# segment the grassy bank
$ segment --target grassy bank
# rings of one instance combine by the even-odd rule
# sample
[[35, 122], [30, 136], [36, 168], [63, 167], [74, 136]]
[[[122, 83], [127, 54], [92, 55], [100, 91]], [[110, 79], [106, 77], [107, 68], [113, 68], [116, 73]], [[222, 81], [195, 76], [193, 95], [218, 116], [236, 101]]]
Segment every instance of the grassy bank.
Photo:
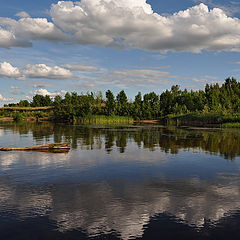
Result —
[[0, 113], [3, 112], [34, 112], [39, 111], [48, 112], [53, 110], [55, 108], [53, 107], [0, 107]]
[[39, 111], [39, 109], [36, 111], [10, 111], [6, 110], [4, 111], [0, 111], [0, 122], [1, 120], [3, 121], [6, 119], [14, 120], [15, 121], [24, 120], [28, 120], [37, 121], [40, 119], [52, 119], [53, 115], [53, 112], [51, 112]]
[[240, 128], [240, 122], [235, 122], [237, 123], [225, 123], [221, 125], [223, 129], [224, 128]]
[[134, 119], [130, 117], [117, 116], [113, 116], [97, 115], [93, 115], [91, 116], [87, 116], [80, 118], [78, 118], [74, 119], [74, 122], [77, 123], [89, 123], [93, 124], [98, 123], [133, 123], [134, 121]]
[[2, 107], [4, 108], [0, 108], [0, 118], [11, 118], [15, 120], [23, 120], [31, 118], [37, 118], [35, 119], [44, 118], [51, 118], [53, 115], [53, 107]]
[[[183, 125], [192, 126], [214, 127], [233, 128], [240, 128], [240, 113], [229, 114], [217, 113], [202, 113], [195, 113], [181, 114], [177, 115], [171, 114], [161, 118], [159, 122], [166, 125], [185, 126]], [[0, 108], [0, 121], [17, 121], [21, 120], [28, 121], [50, 121], [57, 122], [57, 119], [54, 120], [54, 112], [52, 107], [31, 108], [16, 108], [13, 107], [9, 108]], [[76, 118], [76, 116], [73, 121], [74, 123], [91, 124], [101, 124], [124, 123], [135, 123], [133, 122], [142, 123], [149, 123], [153, 124], [155, 123], [159, 123], [158, 120], [145, 120], [135, 121], [133, 117], [119, 116], [93, 115], [86, 115], [88, 116]]]
[[231, 114], [211, 113], [188, 113], [190, 114], [174, 115], [169, 115], [165, 117], [162, 120], [166, 123], [164, 124], [175, 125], [185, 125], [202, 126], [217, 125], [220, 127], [236, 127], [240, 126], [240, 115], [239, 113]]

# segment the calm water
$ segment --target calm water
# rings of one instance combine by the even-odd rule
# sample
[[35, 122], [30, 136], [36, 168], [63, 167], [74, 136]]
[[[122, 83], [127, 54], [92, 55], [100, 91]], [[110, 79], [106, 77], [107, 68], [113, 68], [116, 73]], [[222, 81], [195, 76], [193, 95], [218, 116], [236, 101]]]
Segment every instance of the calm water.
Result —
[[63, 125], [20, 123], [0, 123], [0, 147], [21, 146], [28, 146], [63, 141], [68, 141], [71, 145], [71, 150], [67, 153], [7, 152], [0, 152], [0, 239], [42, 240], [49, 239], [179, 239], [240, 239], [240, 130], [188, 129], [166, 128], [159, 126], [69, 126]]

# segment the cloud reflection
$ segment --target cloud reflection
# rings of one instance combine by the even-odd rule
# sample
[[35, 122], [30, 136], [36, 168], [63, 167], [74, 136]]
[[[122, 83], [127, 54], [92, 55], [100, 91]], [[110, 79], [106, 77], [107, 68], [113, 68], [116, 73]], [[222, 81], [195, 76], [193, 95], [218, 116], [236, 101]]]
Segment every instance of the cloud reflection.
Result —
[[240, 179], [233, 181], [230, 179], [219, 184], [214, 182], [202, 181], [198, 179], [192, 179], [184, 181], [167, 181], [163, 179], [144, 181], [130, 184], [128, 181], [107, 181], [91, 184], [80, 185], [76, 184], [68, 185], [60, 184], [44, 188], [31, 186], [13, 185], [6, 183], [0, 185], [0, 211], [4, 211], [6, 208], [11, 209], [19, 213], [19, 217], [24, 219], [30, 216], [34, 216], [49, 215], [50, 220], [54, 220], [57, 224], [58, 230], [62, 232], [78, 229], [83, 229], [91, 236], [110, 232], [114, 230], [120, 234], [122, 239], [128, 239], [132, 237], [141, 237], [147, 224], [148, 224], [151, 218], [158, 214], [164, 213], [175, 217], [191, 226], [200, 228], [204, 226], [205, 221], [210, 221], [216, 224], [224, 217], [240, 209]]

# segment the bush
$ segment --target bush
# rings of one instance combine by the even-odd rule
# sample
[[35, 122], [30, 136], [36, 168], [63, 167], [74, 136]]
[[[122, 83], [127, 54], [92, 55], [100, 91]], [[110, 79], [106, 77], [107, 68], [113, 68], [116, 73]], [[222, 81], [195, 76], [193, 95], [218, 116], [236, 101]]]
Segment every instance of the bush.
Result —
[[24, 115], [18, 112], [17, 112], [13, 114], [13, 120], [15, 121], [19, 121], [23, 119], [24, 117], [22, 116]]

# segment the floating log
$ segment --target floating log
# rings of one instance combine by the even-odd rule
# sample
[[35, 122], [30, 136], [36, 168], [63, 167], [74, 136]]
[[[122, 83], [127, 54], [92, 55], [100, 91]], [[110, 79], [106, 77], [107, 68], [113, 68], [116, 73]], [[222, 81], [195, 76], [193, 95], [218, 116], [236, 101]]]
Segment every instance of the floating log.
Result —
[[70, 148], [69, 143], [56, 143], [52, 144], [40, 145], [28, 147], [14, 148], [0, 148], [0, 151], [41, 151], [48, 152], [46, 151], [53, 152], [65, 152], [69, 151]]

